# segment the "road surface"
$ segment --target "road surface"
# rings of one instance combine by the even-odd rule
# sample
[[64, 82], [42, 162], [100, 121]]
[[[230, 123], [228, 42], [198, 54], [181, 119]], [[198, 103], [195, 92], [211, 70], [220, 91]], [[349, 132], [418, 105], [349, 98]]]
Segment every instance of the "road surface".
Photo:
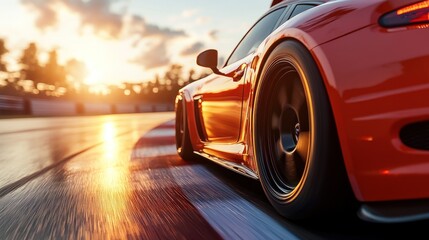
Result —
[[343, 219], [337, 222], [290, 222], [279, 216], [268, 203], [258, 182], [233, 173], [207, 161], [183, 161], [175, 153], [173, 113], [138, 114], [82, 117], [36, 118], [0, 120], [0, 239], [362, 239], [403, 238], [413, 236], [427, 237], [428, 222], [390, 225], [368, 224], [355, 218]]

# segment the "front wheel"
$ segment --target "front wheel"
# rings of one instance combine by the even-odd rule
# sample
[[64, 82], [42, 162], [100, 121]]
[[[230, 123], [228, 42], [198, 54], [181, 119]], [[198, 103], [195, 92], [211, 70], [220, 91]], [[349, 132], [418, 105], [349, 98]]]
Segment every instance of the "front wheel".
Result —
[[191, 142], [189, 132], [187, 121], [187, 114], [184, 99], [179, 95], [176, 100], [176, 115], [175, 128], [176, 148], [178, 153], [181, 158], [185, 160], [191, 160], [194, 156]]
[[275, 48], [267, 60], [258, 83], [253, 124], [255, 154], [261, 182], [268, 199], [278, 212], [291, 219], [305, 219], [320, 216], [325, 213], [339, 210], [344, 203], [350, 192], [340, 151], [333, 117], [326, 91], [316, 64], [305, 47], [294, 41], [282, 42]]

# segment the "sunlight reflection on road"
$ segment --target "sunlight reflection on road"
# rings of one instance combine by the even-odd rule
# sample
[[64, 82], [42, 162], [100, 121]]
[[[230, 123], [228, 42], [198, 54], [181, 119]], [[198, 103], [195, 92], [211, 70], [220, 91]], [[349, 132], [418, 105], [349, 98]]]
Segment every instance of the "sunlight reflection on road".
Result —
[[[116, 136], [118, 133], [118, 129], [114, 122], [107, 119], [103, 125], [101, 135], [100, 133], [103, 142], [104, 156], [97, 161], [101, 170], [99, 174], [95, 175], [95, 180], [92, 184], [93, 193], [98, 207], [98, 211], [104, 220], [104, 229], [106, 236], [113, 236], [125, 239], [131, 233], [138, 231], [138, 227], [133, 225], [129, 218], [132, 214], [129, 210], [129, 203], [131, 200], [132, 187], [129, 180], [129, 158], [124, 157], [119, 151], [118, 146], [122, 145]], [[127, 229], [121, 225], [125, 222], [129, 222]]]
[[103, 124], [101, 135], [101, 139], [103, 142], [104, 154], [104, 158], [107, 164], [111, 166], [115, 162], [117, 153], [117, 145], [115, 137], [117, 130], [116, 132], [116, 127], [113, 122], [109, 121], [108, 121]]

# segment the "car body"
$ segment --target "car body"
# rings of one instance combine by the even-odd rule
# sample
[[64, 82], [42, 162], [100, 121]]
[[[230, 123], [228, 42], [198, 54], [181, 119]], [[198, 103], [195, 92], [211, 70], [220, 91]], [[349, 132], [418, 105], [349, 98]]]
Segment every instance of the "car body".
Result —
[[[295, 1], [274, 1], [272, 7], [244, 37], [223, 68], [218, 70], [206, 59], [213, 60], [214, 52], [202, 56], [200, 65], [210, 66], [216, 72], [181, 89], [176, 100], [176, 110], [183, 121], [177, 121], [179, 140], [178, 149], [180, 154], [184, 143], [183, 132], [187, 134], [185, 146], [189, 154], [181, 154], [185, 159], [190, 158], [191, 153], [202, 156], [252, 178], [261, 179], [261, 171], [265, 171], [264, 162], [258, 154], [277, 150], [260, 143], [259, 136], [265, 136], [262, 125], [280, 121], [279, 125], [280, 137], [280, 148], [287, 153], [292, 152], [297, 148], [301, 125], [298, 119], [294, 130], [282, 130], [289, 120], [277, 119], [275, 111], [280, 111], [281, 116], [289, 114], [282, 103], [271, 103], [282, 96], [268, 78], [275, 77], [268, 63], [276, 65], [279, 60], [272, 55], [286, 56], [291, 66], [300, 65], [294, 71], [301, 84], [303, 99], [307, 102], [305, 110], [309, 119], [306, 124], [313, 136], [307, 145], [309, 155], [305, 158], [313, 158], [318, 161], [312, 149], [328, 141], [330, 150], [338, 147], [340, 161], [332, 165], [343, 165], [334, 171], [344, 171], [346, 178], [338, 177], [349, 184], [354, 197], [360, 204], [359, 214], [364, 219], [381, 222], [399, 222], [428, 218], [429, 209], [425, 199], [429, 199], [429, 191], [426, 184], [429, 180], [429, 48], [426, 43], [429, 38], [429, 1], [401, 0], [373, 0], [313, 1], [299, 0]], [[269, 33], [258, 30], [264, 39], [251, 43], [258, 45], [247, 52], [238, 54], [241, 45], [253, 40], [252, 32], [263, 20], [272, 17]], [[300, 195], [276, 203], [269, 198], [279, 212], [293, 219], [299, 219], [303, 205], [295, 206], [291, 209], [283, 208]], [[417, 10], [423, 12], [423, 19], [403, 23], [396, 15], [413, 13]], [[312, 172], [318, 170], [304, 165], [303, 178], [324, 178]], [[320, 79], [320, 86], [306, 78], [315, 72]], [[318, 124], [330, 129], [331, 138], [325, 138]], [[282, 139], [292, 136], [292, 150], [288, 150]], [[312, 117], [319, 112], [319, 100], [324, 101], [326, 94], [326, 103], [320, 116]], [[269, 180], [264, 182], [262, 176], [262, 184], [266, 193], [270, 196]], [[294, 185], [293, 189], [306, 184], [301, 180]], [[274, 105], [281, 110], [263, 110]], [[335, 188], [335, 179], [327, 184]], [[305, 69], [308, 62], [315, 66]], [[289, 88], [287, 84], [279, 83], [281, 87]], [[296, 118], [300, 118], [299, 113], [292, 113]], [[313, 183], [312, 189], [317, 188], [317, 183]], [[317, 169], [324, 167], [321, 162]], [[290, 215], [286, 211], [297, 212]], [[318, 101], [319, 93], [323, 94]]]

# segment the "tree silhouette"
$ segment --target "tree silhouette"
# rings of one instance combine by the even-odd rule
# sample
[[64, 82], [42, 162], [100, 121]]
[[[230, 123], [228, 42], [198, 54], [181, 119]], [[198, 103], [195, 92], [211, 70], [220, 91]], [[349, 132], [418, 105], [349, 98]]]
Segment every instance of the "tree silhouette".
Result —
[[165, 78], [167, 86], [168, 85], [175, 86], [180, 85], [177, 83], [182, 80], [183, 68], [184, 67], [178, 64], [172, 64], [165, 74]]
[[21, 75], [21, 79], [33, 80], [35, 87], [38, 83], [42, 82], [42, 69], [39, 64], [39, 62], [37, 56], [37, 51], [38, 53], [37, 47], [35, 43], [30, 43], [28, 47], [24, 50], [23, 54], [20, 60], [21, 66], [22, 64]]
[[[190, 71], [189, 69], [188, 82], [186, 83], [190, 83], [196, 80], [195, 77], [195, 73], [196, 73], [194, 69], [191, 69]], [[184, 84], [179, 84], [182, 85]]]
[[5, 43], [3, 39], [0, 39], [0, 71], [3, 72], [7, 72], [7, 68], [5, 62], [3, 61], [3, 57], [8, 51], [6, 47], [5, 48]]
[[59, 65], [58, 62], [57, 50], [51, 50], [53, 51], [49, 52], [49, 57], [48, 61], [43, 70], [44, 76], [44, 80], [43, 82], [50, 85], [54, 85], [57, 87], [67, 87], [66, 76], [65, 68], [64, 67]]
[[162, 86], [161, 85], [161, 81], [159, 75], [156, 75], [154, 84], [153, 85], [152, 92], [156, 94], [157, 93], [159, 92]]

